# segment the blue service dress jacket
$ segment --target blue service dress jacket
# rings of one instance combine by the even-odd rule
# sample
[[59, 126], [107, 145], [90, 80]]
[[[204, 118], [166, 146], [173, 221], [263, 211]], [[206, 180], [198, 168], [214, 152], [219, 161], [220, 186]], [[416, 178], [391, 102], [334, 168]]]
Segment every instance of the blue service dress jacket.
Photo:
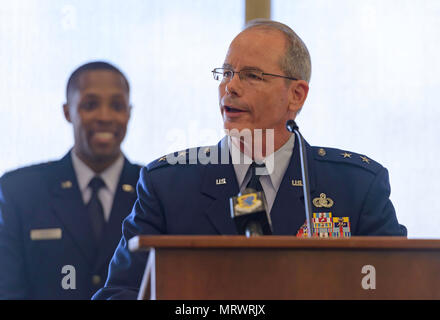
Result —
[[[230, 216], [230, 208], [229, 199], [240, 192], [234, 169], [232, 164], [180, 164], [170, 165], [163, 157], [142, 168], [137, 188], [138, 198], [130, 215], [123, 222], [123, 236], [117, 248], [109, 267], [109, 275], [105, 286], [92, 299], [136, 299], [148, 257], [146, 252], [129, 252], [128, 242], [133, 236], [142, 235], [173, 234], [178, 235], [237, 235], [235, 224]], [[334, 217], [349, 217], [352, 235], [372, 235], [407, 236], [406, 228], [398, 223], [394, 208], [389, 198], [390, 188], [387, 170], [378, 163], [362, 155], [331, 148], [313, 147], [306, 145], [309, 170], [311, 199], [316, 199], [313, 212], [332, 212]], [[299, 148], [296, 140], [290, 162], [280, 186], [270, 213], [274, 235], [296, 235], [305, 221], [305, 210], [301, 177]], [[319, 201], [325, 195], [327, 202], [333, 201], [331, 208], [321, 207]], [[194, 153], [212, 152], [212, 148], [202, 148]], [[185, 151], [178, 154], [184, 156]], [[190, 156], [191, 151], [185, 153]]]
[[136, 199], [135, 189], [141, 166], [131, 164], [126, 158], [115, 195], [109, 221], [106, 223], [102, 243], [95, 243], [86, 208], [83, 202], [69, 153], [60, 160], [19, 169], [5, 174], [0, 180], [0, 299], [89, 299], [102, 286], [107, 276], [108, 264], [121, 237], [121, 227], [123, 219], [129, 214]]

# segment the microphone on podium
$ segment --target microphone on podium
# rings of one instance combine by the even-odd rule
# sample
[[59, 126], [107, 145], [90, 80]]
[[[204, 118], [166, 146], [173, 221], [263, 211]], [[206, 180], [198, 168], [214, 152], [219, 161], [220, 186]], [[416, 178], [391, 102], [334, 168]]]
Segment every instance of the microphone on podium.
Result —
[[265, 200], [263, 192], [258, 192], [251, 188], [247, 188], [237, 196], [230, 198], [230, 206], [231, 216], [235, 223], [238, 235], [246, 235], [246, 237], [268, 235], [272, 234], [271, 220], [266, 207]]
[[313, 216], [312, 215], [310, 197], [309, 179], [308, 170], [305, 142], [302, 136], [299, 132], [299, 128], [294, 120], [291, 119], [286, 122], [286, 127], [288, 131], [295, 134], [298, 140], [298, 144], [300, 149], [300, 159], [302, 176], [303, 186], [304, 200], [305, 208], [306, 224], [308, 232], [309, 239], [314, 234], [314, 230], [312, 220]]

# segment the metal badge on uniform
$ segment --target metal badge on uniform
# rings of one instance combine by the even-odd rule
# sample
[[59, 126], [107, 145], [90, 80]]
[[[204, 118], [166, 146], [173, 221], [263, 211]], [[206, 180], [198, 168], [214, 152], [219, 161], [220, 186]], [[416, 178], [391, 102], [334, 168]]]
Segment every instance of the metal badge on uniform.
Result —
[[62, 238], [62, 229], [60, 228], [49, 228], [47, 229], [34, 229], [30, 231], [30, 239], [33, 240], [57, 240]]
[[320, 197], [318, 197], [313, 199], [313, 205], [318, 208], [325, 207], [325, 208], [329, 208], [333, 206], [334, 202], [331, 198], [327, 198], [326, 194], [321, 192]]
[[222, 178], [220, 179], [216, 179], [216, 185], [219, 185], [226, 184], [226, 178]]
[[370, 164], [370, 162], [371, 160], [364, 156], [360, 156], [360, 157], [362, 160], [362, 162], [364, 162], [368, 164]]
[[123, 184], [122, 187], [123, 191], [133, 193], [134, 191], [134, 187], [128, 184]]
[[61, 182], [61, 185], [62, 189], [68, 189], [72, 187], [72, 182], [68, 180], [66, 181]]
[[292, 180], [292, 186], [301, 187], [303, 186], [302, 180]]

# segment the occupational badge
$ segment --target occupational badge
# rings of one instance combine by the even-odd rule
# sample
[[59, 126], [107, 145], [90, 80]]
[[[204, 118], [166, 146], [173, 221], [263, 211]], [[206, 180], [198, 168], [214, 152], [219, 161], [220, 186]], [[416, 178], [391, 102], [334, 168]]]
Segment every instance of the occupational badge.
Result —
[[321, 207], [329, 208], [333, 206], [334, 202], [331, 198], [327, 198], [326, 194], [321, 192], [320, 197], [318, 197], [313, 199], [313, 205], [318, 208], [323, 208]]

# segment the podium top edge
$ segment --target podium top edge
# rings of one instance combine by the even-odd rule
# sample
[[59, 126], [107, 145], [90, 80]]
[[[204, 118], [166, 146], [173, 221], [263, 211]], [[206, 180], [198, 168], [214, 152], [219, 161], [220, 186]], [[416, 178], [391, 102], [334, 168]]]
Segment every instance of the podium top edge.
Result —
[[440, 250], [440, 240], [426, 239], [408, 239], [405, 237], [354, 237], [342, 239], [299, 238], [292, 236], [267, 236], [247, 238], [243, 236], [221, 236], [163, 235], [157, 235], [153, 236], [141, 235], [133, 238], [129, 240], [129, 247], [130, 251], [148, 250], [152, 248], [180, 248], [205, 249], [209, 248], [214, 249], [226, 248], [247, 249], [319, 249], [406, 249], [411, 250], [415, 249], [436, 250]]

